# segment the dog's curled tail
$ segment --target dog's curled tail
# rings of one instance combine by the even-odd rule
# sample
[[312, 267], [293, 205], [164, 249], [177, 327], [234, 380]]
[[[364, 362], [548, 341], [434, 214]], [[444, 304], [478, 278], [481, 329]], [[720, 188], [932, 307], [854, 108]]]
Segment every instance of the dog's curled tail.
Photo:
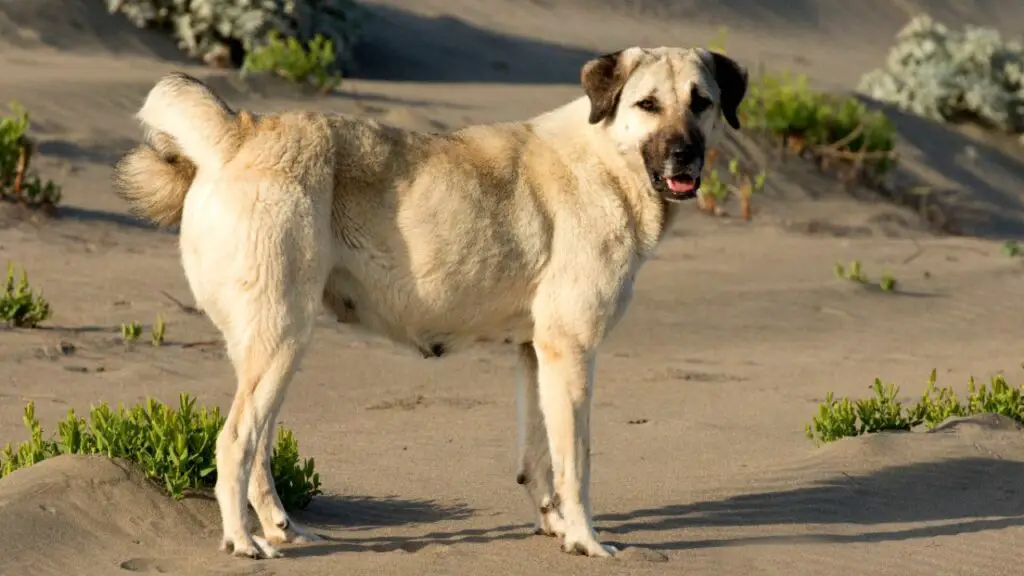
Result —
[[128, 202], [131, 212], [162, 227], [172, 226], [180, 223], [184, 201], [198, 170], [220, 168], [234, 156], [240, 144], [240, 133], [235, 113], [209, 87], [187, 74], [175, 72], [164, 76], [150, 91], [143, 106], [136, 115], [146, 130], [146, 143], [131, 150], [120, 159], [114, 169], [114, 183], [118, 194]]

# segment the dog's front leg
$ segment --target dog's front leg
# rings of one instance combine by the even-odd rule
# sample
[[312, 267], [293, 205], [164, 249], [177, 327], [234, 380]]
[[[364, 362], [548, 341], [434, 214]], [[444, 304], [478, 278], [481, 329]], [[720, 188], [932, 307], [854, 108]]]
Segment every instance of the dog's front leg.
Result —
[[617, 551], [612, 547], [603, 545], [597, 540], [590, 515], [589, 496], [590, 454], [590, 411], [593, 382], [594, 352], [586, 350], [570, 339], [548, 339], [535, 342], [538, 364], [538, 377], [540, 405], [547, 431], [556, 501], [564, 523], [563, 551], [601, 557], [611, 556]]

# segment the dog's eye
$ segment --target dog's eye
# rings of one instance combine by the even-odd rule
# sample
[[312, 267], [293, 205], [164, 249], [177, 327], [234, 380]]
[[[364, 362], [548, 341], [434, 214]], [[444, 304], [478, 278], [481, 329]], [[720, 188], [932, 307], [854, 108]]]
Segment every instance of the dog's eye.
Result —
[[691, 112], [695, 115], [699, 115], [711, 107], [713, 103], [712, 100], [703, 95], [695, 91], [691, 94], [690, 107]]
[[649, 112], [656, 112], [658, 109], [658, 102], [653, 98], [646, 98], [636, 102], [635, 106], [643, 110]]

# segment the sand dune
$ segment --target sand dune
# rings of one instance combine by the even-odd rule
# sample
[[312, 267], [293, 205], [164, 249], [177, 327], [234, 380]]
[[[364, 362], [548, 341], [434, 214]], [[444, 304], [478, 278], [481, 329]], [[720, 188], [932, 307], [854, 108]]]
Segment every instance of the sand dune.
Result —
[[[775, 166], [751, 224], [687, 213], [640, 278], [634, 305], [600, 356], [595, 404], [594, 505], [602, 537], [626, 549], [617, 562], [601, 562], [562, 555], [552, 540], [529, 535], [527, 500], [514, 482], [514, 360], [499, 351], [479, 350], [436, 363], [324, 323], [281, 415], [321, 471], [325, 491], [301, 517], [330, 539], [288, 550], [286, 560], [250, 563], [217, 552], [218, 510], [206, 498], [174, 502], [129, 467], [100, 458], [61, 457], [18, 472], [0, 483], [0, 575], [105, 575], [132, 572], [192, 575], [443, 574], [850, 574], [1000, 575], [1019, 572], [1024, 524], [1024, 440], [1017, 426], [998, 419], [972, 418], [935, 431], [861, 437], [816, 448], [803, 436], [803, 427], [827, 392], [863, 397], [874, 376], [901, 383], [907, 400], [920, 393], [930, 369], [963, 391], [969, 374], [984, 378], [1000, 370], [1020, 383], [1021, 263], [1002, 256], [997, 239], [1024, 236], [1020, 150], [974, 134], [894, 113], [902, 133], [906, 173], [959, 197], [963, 237], [936, 237], [912, 212], [858, 193], [856, 198], [797, 162]], [[356, 76], [337, 97], [313, 100], [274, 83], [248, 85], [183, 60], [170, 41], [106, 15], [96, 1], [8, 0], [0, 5], [0, 101], [19, 100], [31, 109], [41, 172], [65, 185], [66, 218], [40, 225], [0, 211], [0, 258], [24, 264], [56, 309], [51, 330], [0, 332], [0, 442], [23, 440], [21, 409], [31, 399], [48, 429], [72, 407], [80, 413], [94, 402], [135, 402], [151, 395], [172, 402], [183, 391], [226, 409], [233, 393], [232, 371], [217, 346], [185, 348], [172, 344], [216, 338], [209, 322], [184, 312], [161, 293], [189, 301], [173, 234], [154, 231], [129, 217], [110, 191], [110, 164], [140, 136], [131, 116], [158, 75], [178, 67], [205, 77], [234, 104], [264, 111], [297, 106], [365, 114], [412, 129], [443, 130], [477, 122], [519, 119], [577, 96], [578, 67], [589, 55], [631, 44], [703, 43], [726, 26], [729, 50], [750, 65], [802, 70], [818, 84], [845, 90], [883, 58], [891, 36], [915, 7], [911, 2], [603, 0], [467, 0], [375, 1]], [[1024, 3], [991, 1], [918, 3], [943, 20], [995, 25], [1010, 33], [1024, 17]], [[901, 293], [884, 296], [834, 279], [832, 265], [858, 258], [872, 277], [890, 270], [900, 281]], [[172, 346], [126, 350], [116, 335], [120, 322], [150, 322], [158, 312], [166, 319]], [[752, 161], [767, 158], [749, 139], [733, 135], [726, 149]]]

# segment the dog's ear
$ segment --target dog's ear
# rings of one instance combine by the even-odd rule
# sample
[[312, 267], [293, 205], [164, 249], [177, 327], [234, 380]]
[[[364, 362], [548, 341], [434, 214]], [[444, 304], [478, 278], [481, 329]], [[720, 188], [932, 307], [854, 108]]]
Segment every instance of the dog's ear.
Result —
[[623, 88], [627, 77], [621, 61], [622, 51], [599, 56], [585, 63], [581, 71], [581, 85], [591, 104], [589, 119], [589, 124], [595, 124], [614, 115]]
[[728, 124], [734, 129], [740, 129], [740, 123], [737, 115], [738, 109], [746, 94], [748, 85], [748, 71], [733, 59], [713, 51], [706, 51], [711, 61], [711, 69], [720, 92], [720, 104], [722, 113]]

